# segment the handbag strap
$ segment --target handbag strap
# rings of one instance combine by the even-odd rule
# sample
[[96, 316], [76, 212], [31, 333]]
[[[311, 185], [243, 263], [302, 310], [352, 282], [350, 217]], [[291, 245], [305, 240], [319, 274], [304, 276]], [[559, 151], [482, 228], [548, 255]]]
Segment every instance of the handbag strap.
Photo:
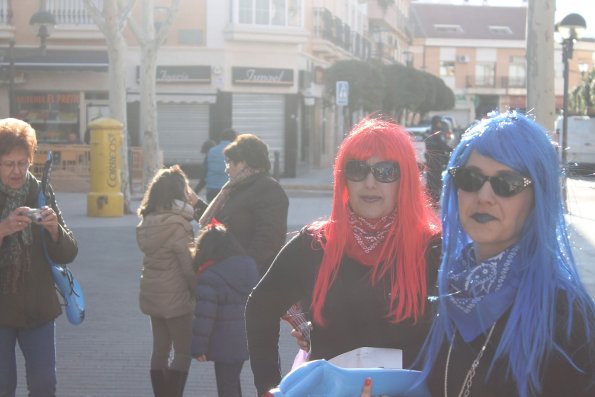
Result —
[[[40, 208], [46, 205], [47, 201], [46, 196], [47, 187], [49, 182], [49, 177], [51, 172], [52, 158], [52, 152], [48, 150], [48, 156], [46, 162], [45, 162], [42, 176], [41, 185], [38, 195], [38, 207]], [[42, 229], [41, 234], [41, 238], [44, 255], [50, 267], [55, 266], [55, 262], [50, 258], [47, 248], [46, 238], [46, 234]]]

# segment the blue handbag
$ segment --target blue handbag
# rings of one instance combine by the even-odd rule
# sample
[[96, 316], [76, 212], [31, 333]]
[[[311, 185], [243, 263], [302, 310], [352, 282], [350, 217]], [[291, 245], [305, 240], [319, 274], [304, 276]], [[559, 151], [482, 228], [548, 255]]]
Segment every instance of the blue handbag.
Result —
[[[69, 322], [74, 325], [78, 325], [82, 323], [85, 317], [85, 303], [82, 288], [68, 267], [56, 264], [50, 257], [47, 250], [46, 235], [42, 231], [42, 243], [45, 257], [50, 266], [54, 282], [57, 290], [63, 300], [66, 313]], [[44, 167], [43, 175], [41, 183], [41, 188], [38, 197], [38, 204], [40, 208], [46, 204], [46, 192], [51, 169], [52, 157], [51, 151], [48, 151], [48, 157]]]

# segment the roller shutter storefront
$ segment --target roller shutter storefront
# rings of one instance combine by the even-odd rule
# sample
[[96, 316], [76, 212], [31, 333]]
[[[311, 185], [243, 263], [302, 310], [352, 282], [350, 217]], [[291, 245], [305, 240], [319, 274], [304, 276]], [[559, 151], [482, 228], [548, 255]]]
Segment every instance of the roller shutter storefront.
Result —
[[285, 128], [285, 104], [284, 95], [278, 94], [252, 94], [234, 93], [232, 104], [233, 113], [232, 120], [232, 126], [239, 133], [252, 133], [256, 135], [268, 145], [271, 167], [274, 167], [274, 153], [279, 152], [279, 161], [280, 173], [284, 172]]
[[164, 163], [169, 165], [174, 164], [191, 165], [201, 164], [204, 155], [200, 153], [200, 149], [204, 141], [209, 140], [209, 104], [189, 103], [158, 103], [158, 121], [159, 143], [163, 151]]

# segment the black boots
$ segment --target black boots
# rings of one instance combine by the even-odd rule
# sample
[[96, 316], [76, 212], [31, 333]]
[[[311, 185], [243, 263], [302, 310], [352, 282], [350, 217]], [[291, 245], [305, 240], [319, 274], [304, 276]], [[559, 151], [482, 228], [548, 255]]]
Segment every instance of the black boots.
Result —
[[161, 370], [150, 370], [151, 383], [155, 397], [168, 397], [168, 393], [166, 393], [166, 380], [165, 376], [167, 371]]
[[150, 374], [154, 395], [156, 397], [182, 397], [188, 374], [189, 373], [180, 371], [167, 369], [168, 370], [150, 370]]
[[184, 391], [186, 380], [187, 380], [188, 372], [184, 372], [170, 369], [167, 372], [167, 379], [168, 393], [166, 397], [182, 397]]

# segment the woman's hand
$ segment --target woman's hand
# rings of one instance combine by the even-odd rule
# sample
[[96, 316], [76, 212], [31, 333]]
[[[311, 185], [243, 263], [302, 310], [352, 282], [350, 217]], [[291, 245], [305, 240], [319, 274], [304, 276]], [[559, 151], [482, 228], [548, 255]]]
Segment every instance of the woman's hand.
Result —
[[197, 202], [199, 201], [199, 197], [189, 185], [186, 186], [185, 194], [187, 202], [193, 207], [196, 206]]
[[364, 384], [364, 386], [362, 390], [361, 397], [371, 397], [372, 395], [372, 382], [371, 378], [366, 378]]
[[296, 343], [298, 344], [299, 348], [307, 352], [308, 352], [310, 348], [310, 344], [309, 343], [303, 336], [301, 332], [294, 329], [292, 329], [291, 334], [292, 336], [296, 338]]
[[26, 214], [30, 209], [29, 207], [18, 207], [9, 214], [5, 219], [0, 222], [0, 237], [3, 238], [7, 236], [21, 231], [30, 225], [32, 221]]
[[51, 238], [55, 242], [57, 241], [59, 236], [58, 231], [58, 217], [53, 208], [44, 205], [41, 209], [42, 221], [38, 223], [43, 226], [49, 233]]
[[196, 358], [197, 361], [202, 362], [206, 362], [207, 360], [207, 358], [205, 354], [203, 354], [197, 357]]

